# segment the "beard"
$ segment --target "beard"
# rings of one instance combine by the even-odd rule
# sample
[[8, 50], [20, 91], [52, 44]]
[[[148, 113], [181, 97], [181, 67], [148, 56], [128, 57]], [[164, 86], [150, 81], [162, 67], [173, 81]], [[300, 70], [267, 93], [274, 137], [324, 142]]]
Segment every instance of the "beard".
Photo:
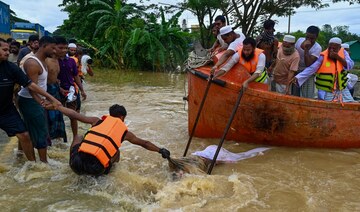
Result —
[[244, 60], [248, 62], [254, 57], [255, 53], [254, 50], [250, 55], [246, 56], [242, 51], [241, 54], [241, 55]]

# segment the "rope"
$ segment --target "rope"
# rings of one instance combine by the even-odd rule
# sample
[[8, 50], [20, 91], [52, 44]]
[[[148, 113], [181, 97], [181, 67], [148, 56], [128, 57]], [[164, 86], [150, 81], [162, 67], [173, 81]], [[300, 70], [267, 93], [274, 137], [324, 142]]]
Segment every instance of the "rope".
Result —
[[191, 51], [188, 58], [185, 62], [185, 64], [184, 64], [187, 69], [192, 69], [200, 67], [205, 65], [211, 62], [212, 62], [212, 58], [216, 53], [217, 52], [211, 53], [213, 54], [208, 53], [204, 56], [202, 56], [196, 55], [195, 51]]

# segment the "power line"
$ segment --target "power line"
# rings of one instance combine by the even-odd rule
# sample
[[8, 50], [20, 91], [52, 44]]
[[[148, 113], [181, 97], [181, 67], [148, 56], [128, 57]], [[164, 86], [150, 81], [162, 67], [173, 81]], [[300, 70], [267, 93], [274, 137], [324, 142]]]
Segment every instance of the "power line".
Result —
[[297, 11], [295, 12], [298, 13], [302, 13], [317, 12], [321, 12], [334, 11], [347, 10], [356, 9], [360, 9], [360, 7], [349, 7], [347, 8], [341, 8], [327, 9], [313, 10]]

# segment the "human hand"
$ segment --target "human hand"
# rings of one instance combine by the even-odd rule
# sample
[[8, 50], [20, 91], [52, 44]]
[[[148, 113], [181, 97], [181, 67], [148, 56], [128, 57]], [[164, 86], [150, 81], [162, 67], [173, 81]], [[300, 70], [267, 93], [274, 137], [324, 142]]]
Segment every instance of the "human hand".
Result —
[[210, 71], [210, 74], [213, 75], [214, 75], [215, 72], [218, 67], [216, 65], [212, 67]]
[[83, 92], [82, 90], [81, 95], [83, 99], [81, 100], [86, 100], [87, 96], [87, 95], [84, 90]]
[[304, 46], [302, 47], [306, 50], [309, 50], [311, 47], [311, 42], [309, 40], [305, 40], [302, 45]]
[[159, 150], [159, 152], [165, 160], [166, 157], [166, 159], [170, 158], [170, 151], [166, 150], [168, 149], [162, 148]]
[[337, 52], [331, 51], [329, 53], [329, 57], [332, 59], [337, 60], [339, 56]]
[[298, 83], [298, 81], [296, 77], [294, 77], [289, 81], [289, 85], [292, 84], [293, 84], [297, 85]]

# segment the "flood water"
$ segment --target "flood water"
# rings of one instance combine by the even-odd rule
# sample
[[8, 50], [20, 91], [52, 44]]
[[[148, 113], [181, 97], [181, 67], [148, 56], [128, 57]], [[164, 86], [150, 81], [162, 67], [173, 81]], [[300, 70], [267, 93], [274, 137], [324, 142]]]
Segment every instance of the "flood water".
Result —
[[[168, 162], [157, 153], [151, 152], [127, 142], [121, 146], [121, 158], [109, 175], [96, 178], [88, 176], [79, 176], [73, 173], [68, 165], [69, 153], [69, 145], [56, 140], [48, 150], [49, 164], [27, 162], [23, 157], [16, 157], [17, 139], [8, 139], [1, 131], [0, 139], [0, 211], [7, 211], [360, 211], [360, 149], [339, 150], [335, 149], [303, 149], [275, 147], [258, 156], [235, 163], [218, 165], [214, 167], [212, 176], [188, 174], [177, 180], [173, 180], [172, 175], [168, 168]], [[128, 114], [126, 121], [130, 130], [140, 137], [151, 141], [161, 147], [165, 147], [171, 151], [172, 158], [182, 157], [188, 139], [187, 124], [187, 112], [182, 98], [185, 94], [185, 74], [139, 73], [133, 82], [115, 86], [86, 83], [88, 98], [83, 104], [82, 113], [91, 116], [101, 116], [108, 113], [108, 107], [115, 103], [122, 104], [127, 108]], [[262, 146], [228, 141], [223, 147], [232, 152], [238, 153]], [[219, 139], [204, 139], [194, 138], [189, 153], [204, 149], [209, 145], [218, 143]], [[91, 126], [80, 123], [79, 132], [83, 133]], [[68, 126], [68, 137], [71, 142], [71, 131]], [[66, 117], [67, 126], [70, 123]]]

